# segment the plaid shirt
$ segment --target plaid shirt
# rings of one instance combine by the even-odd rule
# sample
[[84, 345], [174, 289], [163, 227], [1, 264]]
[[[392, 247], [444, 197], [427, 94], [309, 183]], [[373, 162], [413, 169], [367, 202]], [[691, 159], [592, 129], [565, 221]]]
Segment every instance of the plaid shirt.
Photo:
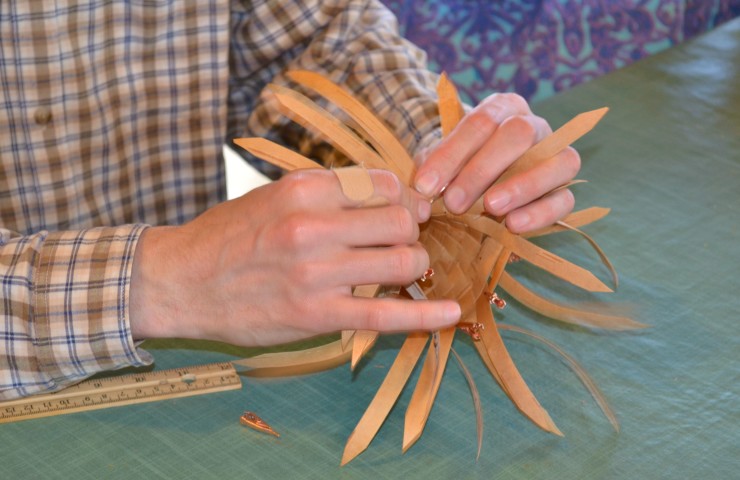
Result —
[[222, 145], [237, 136], [264, 136], [280, 140], [305, 152], [320, 152], [319, 144], [284, 119], [261, 93], [268, 81], [284, 82], [286, 68], [320, 71], [357, 93], [395, 130], [411, 152], [434, 137], [437, 127], [433, 97], [434, 76], [425, 70], [423, 54], [398, 37], [395, 18], [375, 0], [275, 0], [178, 2], [163, 0], [82, 0], [49, 2], [0, 0], [0, 316], [0, 400], [58, 389], [103, 370], [150, 363], [152, 358], [133, 343], [128, 317], [128, 300], [132, 261], [139, 236], [147, 225], [181, 224], [225, 198]]

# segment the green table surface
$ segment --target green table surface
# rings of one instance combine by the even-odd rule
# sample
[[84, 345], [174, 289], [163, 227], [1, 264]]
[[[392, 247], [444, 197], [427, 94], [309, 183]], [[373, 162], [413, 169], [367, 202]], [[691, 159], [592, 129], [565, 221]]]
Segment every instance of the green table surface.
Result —
[[[306, 377], [261, 381], [245, 378], [242, 390], [0, 425], [0, 479], [31, 478], [521, 478], [533, 479], [614, 478], [738, 478], [740, 470], [740, 312], [738, 272], [740, 260], [740, 20], [735, 20], [704, 36], [559, 95], [534, 107], [556, 127], [579, 112], [607, 105], [612, 109], [599, 126], [576, 145], [584, 158], [581, 177], [590, 181], [574, 188], [579, 208], [594, 205], [613, 207], [611, 215], [586, 229], [606, 250], [620, 274], [620, 286], [615, 294], [585, 295], [520, 263], [512, 271], [552, 296], [588, 301], [601, 300], [631, 307], [636, 318], [652, 326], [640, 333], [606, 333], [566, 327], [546, 320], [513, 301], [498, 317], [501, 321], [529, 328], [557, 343], [586, 367], [611, 403], [622, 425], [617, 435], [570, 370], [541, 345], [505, 332], [508, 348], [528, 383], [566, 436], [560, 438], [541, 432], [518, 413], [484, 369], [467, 337], [458, 334], [455, 345], [478, 382], [485, 422], [482, 453], [477, 463], [475, 419], [469, 392], [459, 368], [450, 362], [424, 435], [405, 455], [401, 453], [403, 414], [411, 393], [408, 387], [369, 449], [346, 467], [338, 467], [344, 443], [387, 372], [403, 337], [385, 336], [355, 375], [346, 367]], [[160, 369], [230, 360], [255, 352], [207, 342], [162, 341], [146, 343]], [[543, 246], [597, 272], [605, 280], [609, 276], [583, 241], [568, 233], [540, 240]], [[279, 439], [241, 427], [237, 418], [247, 408], [259, 414], [283, 435]]]

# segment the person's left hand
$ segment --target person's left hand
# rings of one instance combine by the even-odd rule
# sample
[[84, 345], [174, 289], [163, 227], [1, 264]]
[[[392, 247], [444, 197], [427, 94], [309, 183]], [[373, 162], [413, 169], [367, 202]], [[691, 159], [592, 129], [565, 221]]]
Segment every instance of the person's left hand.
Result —
[[435, 197], [444, 189], [443, 196], [446, 207], [450, 212], [458, 214], [466, 212], [483, 193], [485, 209], [492, 215], [506, 218], [506, 225], [512, 232], [520, 233], [548, 226], [565, 216], [574, 208], [574, 197], [568, 188], [549, 193], [572, 180], [580, 169], [580, 158], [576, 150], [570, 147], [537, 167], [516, 175], [498, 184], [493, 185], [498, 177], [529, 148], [551, 133], [552, 129], [544, 119], [533, 114], [525, 99], [515, 94], [494, 94], [487, 98], [465, 116], [454, 130], [437, 145], [420, 153], [416, 159], [420, 166], [415, 178], [415, 189], [429, 198]]

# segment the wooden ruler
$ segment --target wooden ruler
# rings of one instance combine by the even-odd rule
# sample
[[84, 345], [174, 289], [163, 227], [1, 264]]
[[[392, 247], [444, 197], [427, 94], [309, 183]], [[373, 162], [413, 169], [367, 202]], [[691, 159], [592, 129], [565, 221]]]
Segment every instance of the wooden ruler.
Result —
[[10, 401], [0, 402], [0, 424], [30, 419], [98, 409], [204, 394], [241, 388], [241, 380], [231, 363], [225, 362], [166, 370], [132, 374], [113, 377], [88, 380], [55, 393], [28, 397]]

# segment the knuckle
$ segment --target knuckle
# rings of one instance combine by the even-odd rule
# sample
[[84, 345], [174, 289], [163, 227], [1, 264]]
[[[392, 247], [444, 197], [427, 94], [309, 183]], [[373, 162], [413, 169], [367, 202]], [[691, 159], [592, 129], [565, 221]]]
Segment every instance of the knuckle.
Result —
[[310, 241], [309, 229], [309, 225], [304, 216], [296, 214], [292, 214], [283, 219], [276, 229], [276, 242], [285, 248], [292, 250], [298, 250]]
[[391, 267], [392, 271], [396, 273], [401, 278], [406, 279], [414, 270], [415, 260], [413, 254], [407, 249], [399, 249], [390, 257]]
[[315, 285], [319, 276], [320, 266], [310, 261], [294, 261], [289, 268], [289, 277], [291, 280], [291, 285], [297, 286], [301, 285], [306, 286]]
[[491, 96], [493, 102], [502, 104], [506, 104], [514, 108], [515, 111], [522, 112], [529, 112], [530, 110], [529, 105], [525, 98], [520, 95], [516, 93], [510, 92], [501, 92], [503, 93], [498, 93]]
[[295, 202], [299, 204], [304, 204], [311, 196], [315, 194], [316, 189], [313, 180], [313, 175], [306, 171], [296, 171], [284, 176], [280, 181], [281, 187], [283, 191], [281, 196], [288, 202]]
[[516, 139], [529, 146], [535, 143], [537, 138], [537, 129], [527, 117], [520, 115], [514, 115], [503, 121], [500, 128], [504, 129], [509, 137], [513, 139]]
[[385, 170], [371, 170], [370, 172], [373, 179], [373, 182], [378, 193], [387, 199], [391, 203], [400, 203], [402, 199], [403, 188], [400, 179], [392, 172]]
[[486, 136], [490, 135], [500, 126], [496, 119], [494, 111], [490, 108], [480, 108], [472, 111], [468, 116], [466, 120], [467, 126], [478, 133]]
[[560, 155], [562, 164], [562, 168], [567, 172], [569, 177], [572, 178], [576, 176], [579, 171], [581, 167], [581, 158], [578, 152], [573, 147], [568, 147]]
[[400, 206], [395, 206], [390, 209], [391, 218], [392, 218], [391, 224], [394, 230], [393, 234], [398, 238], [398, 243], [407, 243], [413, 240], [415, 240], [418, 235], [418, 226], [409, 210]]

